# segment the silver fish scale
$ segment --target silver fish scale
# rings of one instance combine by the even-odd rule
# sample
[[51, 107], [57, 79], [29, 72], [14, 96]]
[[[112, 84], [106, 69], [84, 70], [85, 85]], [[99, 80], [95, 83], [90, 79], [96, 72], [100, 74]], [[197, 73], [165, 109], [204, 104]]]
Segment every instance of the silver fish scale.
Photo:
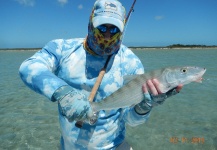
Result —
[[[91, 103], [93, 108], [94, 112], [96, 112], [100, 110], [108, 110], [121, 108], [120, 107], [121, 104], [122, 108], [131, 106], [133, 104], [131, 103], [136, 104], [142, 101], [144, 97], [143, 94], [142, 90], [142, 86], [146, 81], [147, 80], [145, 74], [141, 75], [131, 81], [122, 88], [119, 89], [115, 92], [100, 102], [96, 103]], [[139, 87], [141, 88], [138, 88]]]

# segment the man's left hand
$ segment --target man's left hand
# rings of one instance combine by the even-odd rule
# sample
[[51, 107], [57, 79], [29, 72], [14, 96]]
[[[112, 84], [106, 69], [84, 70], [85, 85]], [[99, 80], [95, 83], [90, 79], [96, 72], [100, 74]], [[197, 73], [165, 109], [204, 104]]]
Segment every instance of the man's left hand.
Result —
[[142, 88], [144, 95], [144, 100], [135, 106], [135, 111], [139, 114], [143, 115], [149, 113], [152, 108], [153, 107], [163, 103], [165, 100], [167, 98], [180, 92], [183, 86], [184, 85], [178, 85], [176, 88], [172, 89], [165, 93], [162, 93], [159, 88], [159, 81], [156, 79], [152, 79], [150, 80], [146, 80], [148, 81], [144, 84], [143, 84]]

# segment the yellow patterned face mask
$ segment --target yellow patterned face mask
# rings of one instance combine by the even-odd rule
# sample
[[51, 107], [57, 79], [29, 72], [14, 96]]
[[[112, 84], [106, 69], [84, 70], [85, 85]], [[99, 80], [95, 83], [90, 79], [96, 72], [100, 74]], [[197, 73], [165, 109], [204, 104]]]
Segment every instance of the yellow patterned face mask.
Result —
[[85, 41], [84, 46], [88, 51], [92, 51], [97, 55], [103, 56], [106, 55], [110, 55], [115, 53], [119, 50], [122, 40], [122, 34], [123, 33], [119, 32], [113, 35], [110, 39], [106, 40], [105, 39], [104, 37], [97, 28], [94, 28], [92, 22], [92, 17], [91, 15], [88, 27], [88, 35]]

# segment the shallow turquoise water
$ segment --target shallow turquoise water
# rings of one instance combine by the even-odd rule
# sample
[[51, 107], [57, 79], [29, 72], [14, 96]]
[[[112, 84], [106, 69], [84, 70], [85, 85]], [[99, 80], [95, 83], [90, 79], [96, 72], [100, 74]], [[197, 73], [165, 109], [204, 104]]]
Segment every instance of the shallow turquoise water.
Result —
[[169, 66], [182, 66], [189, 65], [205, 67], [207, 70], [204, 76], [203, 84], [193, 83], [187, 85], [182, 89], [181, 93], [167, 100], [164, 104], [153, 109], [150, 119], [144, 124], [133, 128], [128, 126], [127, 139], [130, 144], [134, 146], [134, 149], [139, 150], [143, 149], [166, 150], [174, 149], [181, 150], [191, 150], [195, 149], [200, 150], [217, 150], [217, 113], [216, 109], [217, 105], [217, 93], [216, 89], [217, 85], [217, 50], [192, 50], [157, 50], [135, 51], [137, 55], [142, 61], [146, 69], [149, 70]]
[[[217, 113], [216, 109], [217, 103], [217, 93], [216, 89], [217, 85], [217, 49], [209, 50], [176, 50], [172, 49], [170, 50], [140, 50], [134, 51], [144, 64], [146, 71], [169, 66], [176, 66], [193, 65], [208, 68], [204, 76], [204, 80], [202, 84], [196, 83], [192, 83], [184, 87], [180, 94], [169, 99], [161, 106], [156, 107], [152, 111], [150, 119], [146, 123], [136, 127], [128, 127], [126, 140], [133, 146], [134, 150], [149, 149], [159, 150], [166, 149], [190, 150], [195, 149], [201, 150], [206, 149], [213, 150], [217, 149]], [[35, 93], [29, 89], [23, 84], [18, 75], [18, 69], [22, 61], [35, 53], [35, 51], [0, 51], [0, 62], [1, 66], [0, 77], [0, 103], [0, 149], [59, 149], [59, 141], [60, 133], [58, 120], [57, 105], [44, 97]]]

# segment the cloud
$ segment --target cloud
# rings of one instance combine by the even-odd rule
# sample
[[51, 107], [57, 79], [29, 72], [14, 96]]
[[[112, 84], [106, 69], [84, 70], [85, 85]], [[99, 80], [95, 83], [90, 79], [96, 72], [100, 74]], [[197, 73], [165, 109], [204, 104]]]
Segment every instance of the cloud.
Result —
[[78, 6], [79, 11], [80, 10], [83, 9], [83, 5], [81, 4], [79, 5]]
[[32, 8], [35, 4], [35, 1], [33, 0], [14, 0], [16, 1], [22, 5], [27, 6], [32, 6]]
[[64, 4], [68, 3], [68, 0], [57, 0], [61, 5], [66, 5]]
[[164, 19], [164, 16], [155, 16], [155, 20], [160, 20]]

